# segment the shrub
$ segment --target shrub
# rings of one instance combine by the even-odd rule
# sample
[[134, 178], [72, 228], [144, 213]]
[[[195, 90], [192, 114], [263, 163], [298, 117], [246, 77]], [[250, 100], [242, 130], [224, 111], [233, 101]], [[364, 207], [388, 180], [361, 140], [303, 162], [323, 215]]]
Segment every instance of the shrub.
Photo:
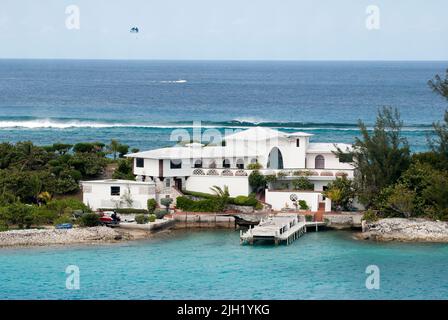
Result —
[[261, 189], [264, 189], [266, 185], [266, 180], [264, 176], [257, 170], [253, 170], [249, 176], [249, 184], [252, 188], [253, 190], [257, 191]]
[[309, 214], [305, 215], [305, 220], [308, 222], [312, 222], [314, 219], [313, 215], [307, 215]]
[[146, 224], [149, 220], [149, 219], [146, 215], [142, 214], [138, 214], [135, 216], [135, 220], [137, 224]]
[[379, 220], [379, 218], [374, 210], [367, 210], [363, 215], [362, 220], [364, 220], [368, 222], [374, 222], [378, 220]]
[[236, 205], [246, 206], [250, 206], [254, 207], [257, 206], [258, 202], [258, 200], [253, 196], [237, 196], [237, 197], [233, 199], [233, 201], [231, 200], [232, 203]]
[[21, 203], [15, 203], [8, 206], [1, 208], [0, 213], [0, 220], [9, 225], [13, 225], [15, 224], [21, 229], [25, 227], [29, 228], [33, 222], [33, 217], [32, 213], [33, 211], [33, 207], [29, 205], [25, 205]]
[[257, 170], [262, 169], [262, 165], [260, 163], [256, 162], [257, 163], [251, 163], [247, 165], [247, 169], [250, 170]]
[[165, 210], [157, 210], [152, 214], [155, 214], [158, 220], [159, 219], [163, 219], [166, 214], [167, 214]]
[[9, 230], [9, 227], [7, 223], [3, 221], [0, 221], [0, 232], [7, 231]]
[[314, 190], [314, 184], [311, 183], [308, 178], [304, 177], [299, 177], [301, 178], [297, 178], [292, 181], [293, 188], [296, 190]]
[[157, 201], [154, 199], [148, 199], [147, 202], [147, 209], [150, 214], [154, 213], [154, 212], [157, 207]]
[[53, 224], [54, 220], [58, 217], [58, 213], [55, 211], [47, 209], [45, 206], [39, 207], [35, 206], [34, 205], [32, 214], [34, 219], [34, 223], [38, 225], [47, 224]]
[[298, 200], [298, 204], [300, 209], [303, 210], [309, 210], [309, 207], [306, 201], [304, 200]]
[[188, 195], [199, 198], [210, 199], [216, 198], [216, 195], [210, 194], [211, 193], [206, 193], [191, 191], [186, 191], [186, 190], [182, 192], [186, 195]]
[[353, 182], [345, 177], [337, 177], [336, 179], [327, 185], [328, 190], [324, 191], [324, 195], [332, 200], [332, 206], [337, 210], [349, 210], [352, 206], [353, 200], [355, 196], [355, 192]]
[[73, 223], [73, 221], [71, 217], [67, 215], [62, 215], [64, 216], [61, 216], [53, 220], [55, 221], [53, 223], [56, 227], [56, 225], [66, 223]]
[[57, 212], [60, 216], [61, 215], [65, 212], [67, 208], [72, 210], [81, 210], [84, 212], [91, 212], [90, 208], [83, 203], [83, 202], [73, 198], [67, 198], [63, 199], [55, 199], [49, 202], [45, 207], [46, 209]]
[[277, 177], [280, 178], [285, 177], [289, 174], [288, 173], [284, 171], [280, 171], [277, 173]]
[[99, 216], [95, 213], [86, 213], [79, 218], [79, 224], [82, 226], [87, 227], [91, 227], [98, 226], [100, 223]]
[[277, 181], [278, 180], [276, 175], [274, 174], [268, 174], [270, 175], [265, 175], [264, 178], [267, 184], [268, 183], [272, 183]]
[[196, 201], [184, 196], [182, 196], [177, 198], [177, 208], [178, 208], [184, 211], [197, 212], [215, 212], [219, 211], [219, 207], [220, 203], [219, 203], [218, 199], [214, 198], [209, 199], [199, 200]]
[[156, 215], [152, 214], [150, 214], [148, 219], [150, 223], [151, 222], [155, 222], [156, 219]]
[[173, 199], [171, 198], [162, 198], [160, 201], [161, 205], [165, 206], [167, 212], [169, 211], [169, 207], [173, 201]]

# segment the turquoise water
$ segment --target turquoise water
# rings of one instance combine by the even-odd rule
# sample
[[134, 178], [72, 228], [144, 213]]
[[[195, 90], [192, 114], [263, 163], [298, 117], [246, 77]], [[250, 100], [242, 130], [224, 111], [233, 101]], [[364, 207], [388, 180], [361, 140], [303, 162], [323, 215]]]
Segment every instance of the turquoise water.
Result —
[[[448, 245], [438, 244], [413, 244], [391, 243], [382, 244], [352, 240], [350, 232], [336, 231], [309, 233], [289, 246], [240, 246], [238, 231], [182, 231], [160, 235], [151, 240], [112, 245], [16, 249], [0, 249], [0, 299], [448, 299]], [[69, 265], [77, 265], [80, 269], [80, 290], [65, 290], [65, 268]], [[380, 290], [368, 290], [365, 286], [366, 277], [365, 270], [368, 265], [377, 265], [380, 269]]]

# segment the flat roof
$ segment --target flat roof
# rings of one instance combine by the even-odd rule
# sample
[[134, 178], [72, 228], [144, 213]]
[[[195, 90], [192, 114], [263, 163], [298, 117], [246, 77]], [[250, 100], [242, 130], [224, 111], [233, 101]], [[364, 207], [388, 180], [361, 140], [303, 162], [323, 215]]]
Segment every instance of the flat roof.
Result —
[[152, 181], [135, 181], [131, 180], [115, 179], [105, 179], [103, 180], [95, 180], [85, 181], [81, 181], [82, 184], [86, 183], [87, 184], [125, 184], [144, 185], [152, 185], [156, 184]]
[[257, 141], [273, 139], [293, 137], [297, 137], [301, 136], [308, 137], [314, 135], [309, 133], [301, 132], [297, 132], [289, 133], [283, 132], [278, 130], [265, 127], [253, 127], [242, 131], [238, 131], [229, 135], [225, 136], [224, 140], [236, 140], [253, 141]]
[[247, 150], [247, 148], [244, 150], [236, 150], [232, 148], [228, 147], [216, 146], [204, 147], [173, 147], [157, 149], [135, 153], [125, 155], [126, 157], [135, 158], [160, 159], [184, 159], [215, 158], [222, 158], [245, 157], [257, 157], [258, 155], [255, 151]]
[[337, 152], [338, 148], [343, 151], [352, 151], [353, 147], [352, 145], [343, 143], [309, 143], [307, 148], [306, 153], [328, 153]]

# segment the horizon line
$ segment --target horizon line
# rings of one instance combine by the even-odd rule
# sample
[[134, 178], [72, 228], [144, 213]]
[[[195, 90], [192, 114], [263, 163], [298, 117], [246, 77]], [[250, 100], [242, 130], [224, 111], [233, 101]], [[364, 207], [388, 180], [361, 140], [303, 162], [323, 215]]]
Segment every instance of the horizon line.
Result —
[[173, 61], [210, 62], [448, 62], [448, 59], [445, 60], [441, 59], [373, 59], [238, 59], [240, 58], [232, 59], [200, 59], [192, 58], [180, 59], [142, 58], [71, 58], [54, 58], [50, 57], [42, 58], [20, 58], [0, 57], [0, 60], [49, 60], [92, 61], [168, 61], [166, 62]]

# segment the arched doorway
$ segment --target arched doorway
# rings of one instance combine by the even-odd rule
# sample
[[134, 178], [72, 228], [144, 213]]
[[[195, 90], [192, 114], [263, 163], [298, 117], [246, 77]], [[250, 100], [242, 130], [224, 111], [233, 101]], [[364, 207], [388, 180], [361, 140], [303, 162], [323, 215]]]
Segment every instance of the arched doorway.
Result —
[[202, 168], [202, 160], [199, 159], [195, 161], [194, 164], [194, 168]]
[[321, 155], [317, 155], [315, 159], [315, 169], [325, 169], [325, 158]]
[[276, 147], [275, 147], [270, 151], [267, 164], [267, 168], [270, 169], [283, 169], [284, 167], [283, 163], [283, 159], [281, 151]]
[[223, 162], [222, 167], [225, 168], [230, 168], [231, 166], [231, 161], [228, 159], [224, 159]]
[[236, 167], [239, 169], [244, 169], [244, 160], [242, 159], [238, 159], [236, 162]]

